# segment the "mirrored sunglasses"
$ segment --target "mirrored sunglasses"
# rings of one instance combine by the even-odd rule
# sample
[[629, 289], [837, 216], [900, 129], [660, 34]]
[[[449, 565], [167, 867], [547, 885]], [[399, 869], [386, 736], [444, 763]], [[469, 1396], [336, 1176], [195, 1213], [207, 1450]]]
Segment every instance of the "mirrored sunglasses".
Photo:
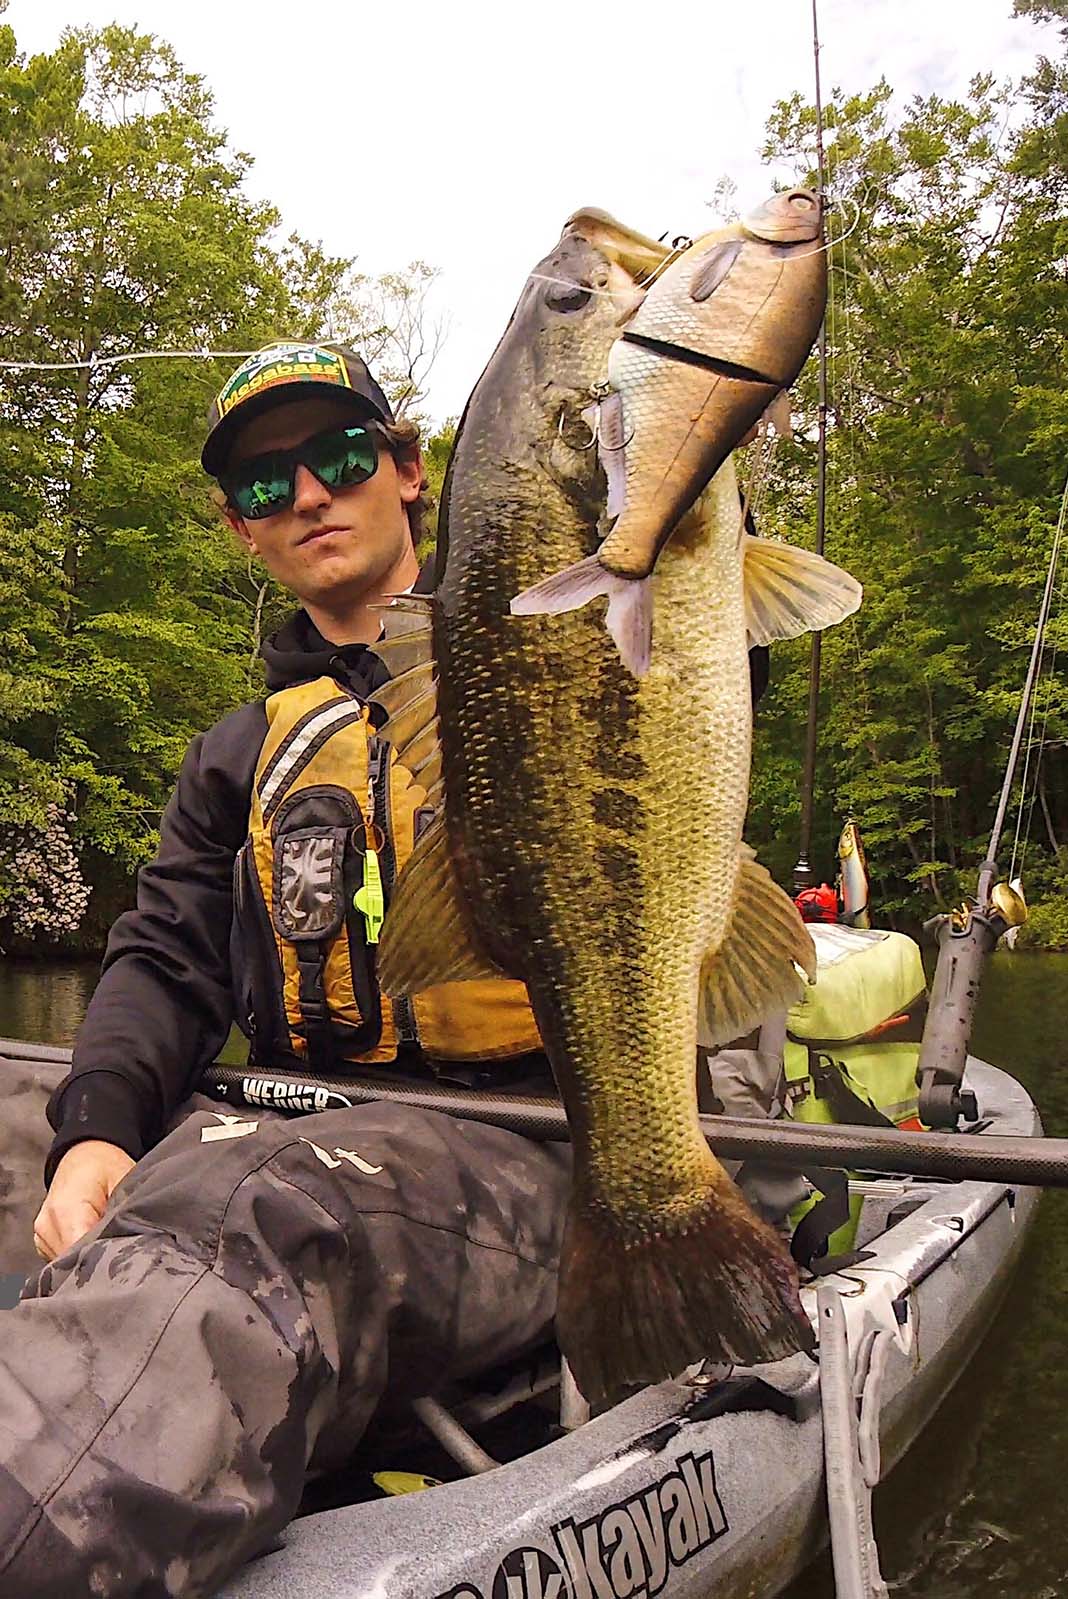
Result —
[[346, 488], [368, 481], [375, 473], [378, 463], [378, 446], [373, 423], [319, 432], [292, 449], [271, 451], [238, 463], [221, 478], [220, 482], [232, 507], [246, 520], [255, 520], [274, 515], [292, 506], [296, 491], [296, 468], [302, 464], [328, 489]]

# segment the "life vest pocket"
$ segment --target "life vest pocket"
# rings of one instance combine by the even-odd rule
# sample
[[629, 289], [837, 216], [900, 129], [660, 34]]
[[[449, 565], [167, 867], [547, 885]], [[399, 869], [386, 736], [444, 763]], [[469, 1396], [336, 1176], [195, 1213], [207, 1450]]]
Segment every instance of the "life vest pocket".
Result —
[[344, 880], [344, 857], [347, 838], [351, 828], [326, 831], [308, 829], [287, 833], [275, 855], [274, 892], [272, 898], [272, 914], [275, 927], [282, 937], [292, 942], [310, 939], [316, 941], [332, 938], [340, 931], [345, 915]]
[[323, 1056], [327, 1039], [331, 1054], [373, 1047], [381, 1024], [379, 1000], [373, 974], [373, 959], [366, 940], [365, 922], [354, 901], [362, 880], [366, 843], [364, 817], [353, 793], [334, 784], [316, 784], [293, 792], [278, 808], [270, 824], [272, 853], [271, 914], [274, 931], [279, 940], [284, 981], [284, 1003], [292, 1038], [300, 1053], [302, 1040], [312, 1055]]
[[407, 1058], [419, 1047], [430, 1060], [449, 1062], [508, 1060], [534, 1052], [541, 1046], [524, 985], [509, 980], [485, 979], [439, 985], [416, 997], [383, 1004], [377, 984], [375, 955], [394, 881], [411, 855], [419, 824], [435, 817], [424, 787], [373, 727], [366, 705], [326, 677], [278, 691], [266, 700], [267, 731], [253, 778], [247, 837], [235, 864], [232, 958], [236, 1012], [252, 1041], [252, 1062], [329, 1075]]

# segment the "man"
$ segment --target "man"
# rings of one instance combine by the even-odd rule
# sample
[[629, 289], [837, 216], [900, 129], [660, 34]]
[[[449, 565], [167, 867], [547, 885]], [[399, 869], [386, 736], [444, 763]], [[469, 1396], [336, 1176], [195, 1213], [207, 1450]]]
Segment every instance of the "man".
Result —
[[542, 1069], [521, 985], [502, 984], [466, 1010], [451, 991], [414, 1008], [386, 1004], [372, 981], [381, 902], [421, 823], [425, 792], [394, 764], [363, 704], [387, 674], [372, 650], [382, 604], [419, 578], [411, 526], [425, 485], [415, 429], [396, 424], [382, 390], [353, 351], [330, 346], [275, 346], [241, 366], [218, 397], [204, 454], [234, 533], [304, 607], [264, 648], [270, 698], [236, 711], [191, 744], [162, 823], [159, 857], [140, 874], [137, 908], [117, 921], [68, 1076], [48, 1105], [55, 1134], [34, 1239], [48, 1264], [4, 1321], [0, 1362], [0, 1598], [206, 1594], [273, 1540], [297, 1508], [307, 1473], [343, 1465], [373, 1415], [519, 1351], [546, 1334], [555, 1306], [555, 1269], [567, 1187], [567, 1154], [502, 1131], [399, 1105], [376, 1104], [285, 1119], [267, 1110], [230, 1115], [193, 1096], [199, 1075], [224, 1042], [236, 1010], [258, 1068], [357, 1076], [370, 1064], [500, 1086], [529, 1086]]

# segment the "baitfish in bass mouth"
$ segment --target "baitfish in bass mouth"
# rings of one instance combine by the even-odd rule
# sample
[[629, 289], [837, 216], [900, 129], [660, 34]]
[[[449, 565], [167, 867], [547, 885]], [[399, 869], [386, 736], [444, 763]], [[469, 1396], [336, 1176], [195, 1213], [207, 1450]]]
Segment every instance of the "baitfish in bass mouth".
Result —
[[737, 483], [728, 457], [664, 543], [648, 605], [657, 645], [641, 679], [624, 665], [596, 607], [517, 618], [508, 602], [543, 577], [597, 557], [605, 529], [605, 478], [582, 418], [603, 388], [613, 348], [665, 283], [666, 248], [592, 210], [571, 218], [559, 243], [535, 269], [461, 420], [442, 498], [437, 587], [432, 597], [403, 596], [384, 612], [387, 638], [374, 646], [395, 676], [376, 696], [390, 717], [380, 732], [435, 815], [398, 880], [384, 923], [377, 970], [389, 996], [500, 974], [524, 982], [567, 1114], [576, 1163], [560, 1270], [557, 1334], [580, 1387], [591, 1401], [676, 1374], [695, 1360], [756, 1363], [812, 1346], [793, 1262], [779, 1237], [755, 1216], [708, 1148], [697, 1119], [696, 1045], [736, 1039], [797, 996], [815, 961], [811, 940], [794, 907], [741, 841], [748, 796], [751, 710], [746, 632], [773, 636], [844, 616], [860, 594], [852, 579], [806, 552], [742, 535]]
[[627, 665], [639, 676], [648, 669], [652, 640], [648, 579], [679, 521], [759, 416], [798, 375], [818, 332], [826, 300], [826, 253], [822, 244], [822, 206], [816, 194], [800, 189], [775, 195], [742, 221], [701, 237], [656, 277], [613, 344], [607, 364], [608, 395], [601, 401], [597, 426], [609, 488], [607, 514], [613, 523], [594, 557], [536, 583], [512, 599], [513, 614], [559, 613], [606, 594], [609, 603], [606, 623]]

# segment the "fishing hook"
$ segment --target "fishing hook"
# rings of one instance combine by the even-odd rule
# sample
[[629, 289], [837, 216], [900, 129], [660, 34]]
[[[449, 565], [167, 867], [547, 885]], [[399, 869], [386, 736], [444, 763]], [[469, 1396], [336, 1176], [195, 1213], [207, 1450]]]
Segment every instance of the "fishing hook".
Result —
[[[617, 445], [610, 445], [605, 443], [600, 433], [599, 426], [586, 422], [590, 437], [587, 443], [581, 445], [573, 443], [566, 438], [563, 431], [565, 416], [565, 412], [562, 408], [558, 420], [558, 433], [562, 441], [570, 448], [583, 452], [590, 450], [596, 445], [604, 451], [615, 452], [625, 450], [634, 438], [634, 431], [621, 443]], [[585, 422], [585, 415], [581, 418]]]
[[624, 451], [633, 440], [635, 435], [633, 428], [629, 436], [618, 445], [611, 445], [605, 444], [603, 440], [598, 437], [598, 442], [601, 449], [611, 452]]
[[562, 441], [570, 448], [582, 452], [592, 449], [598, 442], [598, 436], [597, 429], [585, 421], [585, 417], [580, 418], [587, 427], [590, 436], [588, 442], [582, 445], [574, 443], [565, 437], [564, 430], [565, 410], [561, 409], [558, 420], [558, 434]]

